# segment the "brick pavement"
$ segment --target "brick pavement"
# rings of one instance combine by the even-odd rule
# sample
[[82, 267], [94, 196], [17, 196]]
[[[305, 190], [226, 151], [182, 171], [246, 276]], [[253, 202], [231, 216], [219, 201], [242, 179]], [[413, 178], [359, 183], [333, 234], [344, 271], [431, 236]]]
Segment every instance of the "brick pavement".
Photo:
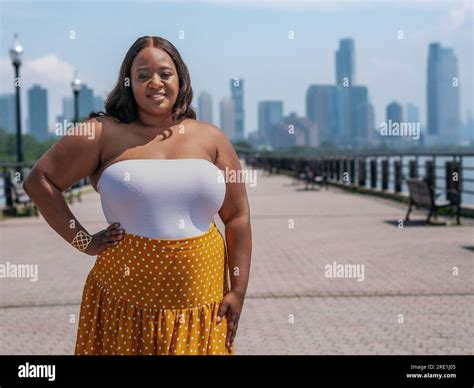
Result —
[[[396, 221], [404, 216], [405, 206], [387, 200], [343, 192], [332, 188], [327, 191], [304, 191], [302, 185], [292, 185], [291, 180], [283, 176], [268, 176], [259, 171], [257, 187], [247, 186], [251, 206], [253, 247], [251, 278], [236, 341], [237, 354], [472, 354], [474, 347], [473, 312], [474, 292], [474, 228], [471, 221], [462, 226], [427, 226], [418, 221], [399, 229]], [[27, 279], [0, 279], [0, 354], [69, 354], [73, 352], [80, 298], [84, 281], [95, 259], [72, 249], [40, 219], [13, 219], [0, 223], [1, 262], [39, 264], [38, 282], [31, 282]], [[83, 202], [73, 204], [70, 209], [91, 233], [106, 227], [97, 193], [91, 192], [83, 196]], [[364, 280], [360, 282], [353, 278], [326, 278], [325, 265], [340, 264], [364, 265]], [[425, 215], [415, 212], [413, 219], [422, 221]]]

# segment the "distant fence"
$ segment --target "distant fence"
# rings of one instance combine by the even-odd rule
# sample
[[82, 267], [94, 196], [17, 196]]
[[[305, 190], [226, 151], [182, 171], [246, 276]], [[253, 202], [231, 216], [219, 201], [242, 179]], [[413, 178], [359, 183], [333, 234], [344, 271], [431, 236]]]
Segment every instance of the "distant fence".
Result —
[[243, 149], [237, 149], [240, 158], [244, 158], [247, 164], [275, 173], [288, 172], [295, 174], [303, 173], [308, 167], [318, 175], [324, 178], [328, 183], [345, 186], [359, 188], [364, 190], [401, 196], [409, 191], [406, 185], [406, 178], [425, 178], [434, 190], [449, 200], [454, 189], [459, 194], [464, 207], [474, 205], [474, 153], [395, 153], [389, 154], [377, 153], [309, 156], [282, 156], [268, 152], [253, 152]]
[[[456, 191], [460, 197], [463, 214], [471, 215], [474, 211], [474, 153], [393, 153], [389, 154], [375, 153], [331, 155], [303, 156], [284, 156], [269, 152], [258, 152], [236, 148], [239, 157], [244, 158], [247, 164], [275, 173], [285, 172], [294, 175], [304, 173], [309, 169], [329, 183], [337, 186], [352, 187], [375, 193], [384, 194], [388, 196], [405, 197], [408, 190], [406, 183], [407, 178], [418, 177], [427, 179], [430, 184], [436, 192], [441, 193], [448, 201], [452, 192]], [[6, 213], [16, 213], [18, 203], [21, 196], [22, 185], [33, 164], [25, 162], [21, 163], [0, 163], [0, 209]], [[70, 193], [83, 186], [90, 184], [90, 178], [83, 178], [66, 190], [66, 194]]]

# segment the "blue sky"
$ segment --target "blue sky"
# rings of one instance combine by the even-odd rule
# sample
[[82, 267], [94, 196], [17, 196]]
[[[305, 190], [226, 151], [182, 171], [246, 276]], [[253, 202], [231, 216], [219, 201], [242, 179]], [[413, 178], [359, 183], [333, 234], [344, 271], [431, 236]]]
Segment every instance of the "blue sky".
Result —
[[[106, 95], [115, 83], [123, 56], [136, 38], [143, 35], [158, 35], [169, 39], [178, 49], [189, 67], [195, 98], [204, 90], [210, 92], [214, 100], [214, 122], [219, 125], [218, 103], [221, 98], [229, 96], [229, 78], [237, 76], [245, 79], [246, 132], [257, 129], [257, 103], [266, 99], [282, 99], [286, 115], [293, 110], [302, 116], [305, 112], [305, 92], [310, 84], [334, 84], [334, 55], [340, 38], [354, 37], [356, 50], [356, 84], [368, 85], [370, 97], [375, 107], [377, 125], [385, 119], [385, 106], [395, 99], [403, 104], [414, 102], [420, 109], [422, 126], [426, 121], [426, 68], [428, 44], [435, 41], [454, 48], [459, 64], [462, 120], [470, 108], [473, 112], [474, 85], [473, 10], [472, 1], [344, 1], [268, 2], [256, 0], [235, 2], [221, 1], [167, 3], [152, 1], [129, 2], [123, 1], [94, 2], [90, 1], [0, 1], [0, 93], [13, 92], [12, 73], [8, 52], [14, 32], [18, 32], [25, 51], [22, 71], [25, 103], [26, 89], [36, 82], [48, 88], [51, 125], [61, 110], [61, 96], [72, 94], [69, 85], [76, 67], [82, 81], [93, 87], [96, 93]], [[288, 39], [288, 30], [294, 30], [295, 40]], [[403, 39], [398, 39], [399, 30], [403, 31]], [[180, 31], [184, 31], [184, 39], [179, 39]], [[69, 39], [72, 30], [76, 39]]]

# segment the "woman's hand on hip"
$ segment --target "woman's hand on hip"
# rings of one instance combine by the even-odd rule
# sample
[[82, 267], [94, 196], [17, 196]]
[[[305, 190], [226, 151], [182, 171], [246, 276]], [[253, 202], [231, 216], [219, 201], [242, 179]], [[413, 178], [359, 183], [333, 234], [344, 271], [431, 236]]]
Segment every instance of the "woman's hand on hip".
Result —
[[120, 223], [111, 223], [107, 229], [100, 231], [92, 236], [92, 239], [89, 245], [85, 251], [86, 254], [94, 256], [99, 254], [106, 249], [110, 247], [116, 246], [125, 236], [125, 230], [120, 228]]

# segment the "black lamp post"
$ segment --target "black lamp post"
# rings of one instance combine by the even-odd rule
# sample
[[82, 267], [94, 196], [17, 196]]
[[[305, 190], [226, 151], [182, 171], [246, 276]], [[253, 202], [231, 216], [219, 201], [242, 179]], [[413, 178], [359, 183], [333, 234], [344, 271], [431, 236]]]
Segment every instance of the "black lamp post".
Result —
[[79, 119], [79, 95], [81, 87], [81, 82], [79, 78], [78, 77], [77, 72], [76, 70], [73, 81], [71, 82], [71, 86], [73, 91], [74, 97], [74, 120], [75, 124], [78, 123]]
[[16, 33], [14, 36], [14, 41], [13, 45], [10, 49], [10, 57], [15, 70], [15, 82], [14, 82], [16, 94], [16, 127], [17, 134], [16, 138], [17, 152], [17, 162], [22, 163], [24, 160], [22, 142], [21, 114], [20, 99], [20, 89], [21, 83], [19, 75], [20, 65], [21, 67], [22, 59], [23, 49], [18, 40], [18, 36]]

